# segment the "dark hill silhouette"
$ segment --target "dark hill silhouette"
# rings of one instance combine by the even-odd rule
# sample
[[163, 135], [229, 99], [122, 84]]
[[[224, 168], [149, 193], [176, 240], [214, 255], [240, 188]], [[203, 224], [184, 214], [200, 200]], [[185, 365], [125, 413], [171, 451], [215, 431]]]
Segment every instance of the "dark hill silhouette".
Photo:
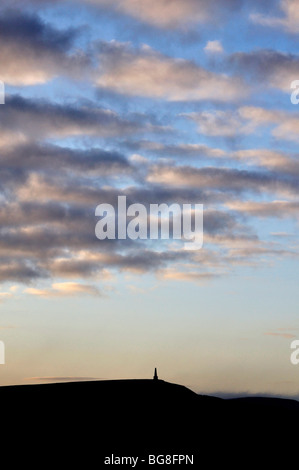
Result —
[[297, 401], [272, 398], [252, 398], [224, 399], [208, 396], [198, 395], [186, 387], [158, 380], [115, 380], [0, 387], [1, 410], [1, 434], [2, 450], [16, 462], [28, 459], [33, 462], [40, 452], [45, 460], [38, 468], [42, 468], [45, 462], [58, 468], [64, 463], [69, 466], [73, 463], [89, 468], [95, 466], [102, 469], [103, 456], [116, 455], [143, 455], [159, 453], [194, 454], [198, 464], [204, 458], [209, 458], [209, 466], [222, 463], [239, 463], [243, 467], [242, 458], [254, 462], [264, 460], [269, 464], [295, 452], [297, 448], [297, 428], [299, 424], [299, 405]]

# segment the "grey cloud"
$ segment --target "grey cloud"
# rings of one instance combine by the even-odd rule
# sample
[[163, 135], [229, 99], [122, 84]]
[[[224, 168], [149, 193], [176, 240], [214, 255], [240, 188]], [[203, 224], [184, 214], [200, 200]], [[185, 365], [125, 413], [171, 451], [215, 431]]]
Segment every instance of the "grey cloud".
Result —
[[250, 81], [253, 86], [260, 86], [261, 82], [265, 86], [269, 85], [276, 88], [289, 92], [290, 92], [290, 83], [297, 78], [299, 73], [299, 56], [294, 54], [281, 52], [276, 50], [266, 49], [261, 49], [248, 52], [238, 52], [230, 56], [228, 60], [228, 69], [232, 68], [237, 72], [242, 74], [246, 79]]
[[[202, 144], [158, 142], [148, 141], [150, 132], [171, 132], [170, 128], [164, 128], [155, 114], [138, 113], [141, 101], [130, 102], [126, 97], [135, 95], [172, 101], [177, 100], [190, 101], [183, 110], [203, 110], [192, 101], [216, 99], [229, 102], [244, 95], [243, 78], [249, 81], [269, 79], [272, 86], [282, 87], [283, 81], [298, 71], [298, 57], [271, 51], [256, 51], [236, 54], [228, 58], [228, 64], [235, 73], [233, 77], [215, 73], [193, 62], [164, 55], [145, 46], [135, 49], [129, 45], [114, 42], [101, 44], [99, 68], [96, 78], [101, 89], [124, 93], [123, 104], [125, 116], [86, 100], [72, 104], [8, 95], [5, 107], [0, 108], [1, 153], [0, 158], [0, 180], [2, 195], [0, 210], [0, 281], [34, 282], [55, 277], [105, 279], [108, 271], [117, 271], [160, 274], [167, 279], [184, 279], [200, 281], [228, 273], [233, 266], [258, 264], [261, 257], [288, 256], [293, 250], [282, 249], [279, 244], [262, 243], [252, 227], [247, 226], [249, 210], [255, 217], [272, 215], [280, 206], [247, 207], [244, 211], [228, 203], [240, 203], [242, 199], [263, 194], [298, 193], [297, 165], [295, 159], [272, 159], [272, 164], [254, 170], [242, 165], [243, 154], [228, 155], [223, 150]], [[56, 76], [85, 79], [84, 72], [90, 73], [88, 81], [95, 78], [91, 63], [94, 58], [76, 48], [78, 31], [73, 29], [59, 30], [32, 13], [2, 13], [0, 20], [0, 54], [8, 83], [23, 85], [43, 83]], [[101, 201], [115, 205], [119, 194], [126, 194], [128, 204], [139, 202], [147, 206], [151, 203], [201, 203], [205, 205], [204, 228], [208, 246], [200, 252], [192, 253], [164, 244], [159, 252], [151, 241], [98, 241], [95, 236], [95, 208]], [[160, 28], [176, 28], [187, 22], [197, 21], [210, 10], [217, 16], [245, 3], [234, 0], [206, 2], [194, 0], [145, 1], [138, 11], [132, 9], [133, 1], [124, 0], [122, 12]], [[235, 125], [237, 132], [247, 135], [263, 122], [276, 125], [285, 115], [278, 113], [271, 115], [256, 108], [256, 119], [252, 118], [249, 108], [243, 117], [231, 110], [216, 114], [216, 119], [205, 124], [207, 135], [227, 135]], [[79, 284], [31, 290], [32, 295], [56, 296], [78, 292]], [[46, 139], [61, 139], [76, 137], [76, 150], [49, 144]], [[149, 156], [147, 163], [138, 158], [128, 159], [123, 150], [139, 150]], [[199, 168], [199, 164], [224, 164], [228, 158], [237, 160], [238, 168], [216, 166]], [[297, 202], [278, 211], [281, 217], [285, 208], [288, 218], [297, 212]], [[47, 1], [31, 0], [19, 4], [41, 6]], [[180, 158], [189, 158], [187, 166], [177, 167]], [[166, 115], [170, 108], [177, 113], [181, 106], [167, 104]], [[170, 164], [162, 164], [164, 157], [176, 159]], [[95, 147], [94, 138], [100, 138], [101, 148]], [[95, 293], [93, 286], [85, 286], [86, 292]], [[254, 126], [246, 128], [246, 122], [254, 120]], [[172, 134], [173, 140], [184, 137], [183, 132], [179, 136]], [[297, 120], [291, 122], [296, 133]], [[107, 9], [111, 9], [111, 2], [105, 2]], [[155, 104], [148, 102], [148, 107], [154, 108]], [[93, 53], [99, 53], [96, 44]], [[179, 9], [169, 9], [175, 4]], [[254, 154], [244, 156], [254, 159]], [[266, 157], [257, 161], [264, 163]]]
[[63, 172], [74, 173], [84, 173], [87, 177], [88, 173], [95, 176], [116, 175], [120, 176], [123, 173], [130, 173], [132, 170], [132, 166], [123, 155], [116, 152], [111, 152], [103, 150], [99, 148], [88, 149], [78, 149], [64, 148], [53, 145], [45, 145], [27, 144], [11, 150], [2, 151], [0, 158], [0, 166], [1, 170], [8, 172], [28, 174], [31, 172], [43, 172], [48, 175], [60, 173], [60, 178]]
[[47, 272], [37, 263], [29, 259], [16, 260], [8, 259], [4, 257], [0, 256], [0, 282], [15, 281], [15, 282], [28, 283], [48, 276]]
[[146, 45], [134, 50], [129, 44], [112, 41], [110, 42], [100, 42], [99, 47], [99, 66], [98, 71], [95, 75], [95, 83], [105, 90], [113, 91], [122, 95], [137, 96], [149, 98], [162, 99], [168, 101], [193, 101], [210, 100], [222, 102], [230, 102], [243, 98], [247, 91], [245, 83], [237, 77], [214, 73], [192, 61], [179, 58], [173, 58], [162, 54]]
[[156, 270], [168, 265], [169, 263], [188, 258], [188, 254], [181, 252], [164, 252], [160, 253], [142, 248], [139, 243], [139, 249], [137, 253], [133, 253], [127, 252], [122, 254], [118, 253], [105, 254], [103, 251], [103, 256], [89, 261], [79, 261], [75, 259], [66, 260], [58, 263], [54, 261], [48, 265], [53, 274], [58, 275], [69, 276], [73, 275], [87, 277], [99, 273], [106, 268], [113, 269], [117, 269], [121, 271], [129, 271], [139, 273], [143, 273]]
[[[3, 258], [3, 266], [7, 266], [3, 272], [3, 278], [14, 279], [20, 282], [28, 282], [33, 279], [44, 278], [55, 276], [68, 278], [77, 277], [85, 278], [97, 276], [101, 277], [101, 273], [106, 269], [139, 272], [157, 271], [179, 261], [187, 261], [190, 257], [190, 253], [183, 251], [169, 251], [157, 252], [151, 250], [151, 242], [133, 242], [129, 240], [119, 241], [100, 241], [95, 238], [94, 231], [96, 220], [94, 216], [94, 207], [81, 207], [79, 199], [77, 204], [68, 205], [51, 202], [45, 204], [32, 201], [23, 203], [13, 203], [2, 208], [0, 212], [0, 223], [7, 228], [0, 230], [0, 253]], [[233, 232], [240, 237], [245, 231], [234, 216], [211, 210], [205, 213], [205, 232], [212, 235], [217, 234], [231, 239]], [[139, 194], [131, 193], [128, 199], [128, 204], [135, 200], [152, 202], [151, 196], [146, 190], [143, 195], [141, 189]], [[110, 194], [106, 192], [107, 196], [102, 195], [98, 202], [107, 202]], [[110, 195], [110, 202], [115, 202], [116, 192], [112, 191]], [[13, 266], [7, 265], [9, 261], [14, 260]], [[169, 192], [168, 197], [175, 195]]]
[[[280, 11], [275, 14], [272, 9], [266, 12], [268, 14], [254, 13], [250, 16], [252, 21], [265, 27], [272, 27], [282, 29], [290, 33], [294, 34], [298, 34], [299, 30], [298, 23], [299, 16], [298, 9], [298, 0], [280, 0], [279, 3]], [[268, 13], [271, 11], [271, 14]]]
[[79, 104], [54, 104], [45, 100], [39, 100], [27, 99], [17, 95], [7, 97], [5, 108], [0, 110], [0, 124], [3, 130], [8, 130], [15, 133], [21, 133], [29, 139], [39, 139], [52, 137], [61, 138], [69, 136], [84, 135], [103, 137], [119, 135], [125, 135], [146, 129], [146, 124], [141, 124], [137, 121], [125, 119], [121, 118], [117, 113], [110, 110], [95, 106], [91, 103]]
[[145, 152], [153, 156], [176, 158], [191, 158], [195, 161], [209, 159], [216, 159], [223, 158], [227, 155], [225, 151], [219, 148], [213, 148], [203, 144], [189, 144], [185, 143], [179, 144], [167, 144], [148, 140], [130, 141], [129, 140], [122, 143], [128, 148], [133, 151], [140, 151]]
[[228, 203], [227, 205], [230, 209], [241, 212], [249, 216], [259, 217], [264, 218], [268, 217], [277, 218], [283, 218], [294, 219], [299, 220], [299, 201], [275, 200], [274, 201], [262, 202], [249, 201], [247, 202], [236, 202]]
[[[57, 276], [67, 278], [101, 278], [106, 270], [116, 270], [140, 273], [164, 271], [167, 279], [176, 279], [184, 274], [169, 272], [178, 263], [192, 263], [192, 254], [182, 250], [172, 251], [167, 248], [161, 252], [152, 251], [151, 242], [111, 241], [100, 242], [95, 238], [94, 230], [96, 221], [94, 213], [96, 205], [104, 201], [115, 205], [119, 194], [126, 194], [128, 204], [139, 202], [144, 204], [165, 202], [208, 203], [222, 202], [232, 200], [250, 190], [255, 194], [267, 190], [296, 187], [296, 179], [283, 179], [279, 173], [248, 171], [221, 168], [166, 167], [162, 165], [150, 168], [150, 176], [156, 176], [156, 181], [138, 183], [138, 170], [133, 175], [132, 186], [120, 191], [114, 185], [102, 188], [104, 181], [99, 184], [98, 174], [94, 172], [96, 162], [101, 161], [100, 170], [109, 177], [114, 175], [109, 165], [116, 165], [115, 174], [130, 174], [131, 168], [124, 156], [111, 152], [79, 152], [54, 146], [31, 145], [32, 162], [28, 157], [28, 164], [24, 166], [25, 177], [14, 186], [14, 190], [0, 211], [0, 221], [3, 228], [0, 232], [0, 253], [2, 257], [2, 278], [25, 282]], [[243, 249], [234, 252], [232, 265], [245, 264], [262, 253], [266, 256], [288, 256], [287, 251], [256, 246], [247, 248], [248, 242], [259, 242], [252, 230], [243, 224], [243, 215], [233, 209], [225, 212], [207, 207], [205, 213], [205, 233], [209, 240], [217, 246], [243, 242]], [[207, 250], [201, 266], [202, 272], [194, 264], [191, 279], [209, 279], [210, 273], [205, 270], [212, 266], [223, 269], [229, 258], [225, 258], [222, 253], [217, 261], [212, 250]], [[10, 156], [3, 155], [3, 169], [11, 165], [12, 175], [17, 169], [22, 170], [22, 156], [27, 155], [24, 151], [18, 154], [18, 149], [12, 149]], [[165, 171], [171, 171], [173, 185], [158, 180], [165, 177]]]
[[74, 40], [76, 36], [76, 31], [72, 29], [61, 31], [54, 28], [40, 19], [37, 15], [13, 10], [8, 11], [2, 11], [0, 17], [0, 45], [1, 79], [6, 83], [14, 85], [32, 85], [38, 83], [44, 83], [57, 75], [61, 74], [79, 78], [83, 74], [85, 69], [90, 67], [90, 60], [86, 54], [81, 51], [74, 50]]
[[[83, 149], [62, 148], [54, 145], [29, 143], [10, 149], [4, 148], [0, 155], [0, 186], [2, 193], [11, 199], [18, 197], [29, 202], [34, 196], [44, 202], [50, 200], [56, 201], [81, 200], [83, 204], [87, 202], [96, 204], [99, 194], [99, 186], [108, 185], [124, 177], [132, 179], [138, 176], [138, 170], [124, 156], [117, 152], [107, 151], [99, 148]], [[2, 213], [6, 206], [2, 206]]]
[[289, 191], [297, 195], [299, 188], [299, 183], [297, 178], [290, 175], [282, 175], [278, 172], [256, 171], [228, 168], [216, 168], [212, 167], [196, 168], [188, 166], [171, 167], [167, 166], [154, 166], [150, 171], [147, 178], [149, 182], [179, 187], [189, 186], [193, 187], [213, 189], [217, 191], [240, 194], [250, 192], [261, 193], [265, 191], [272, 192]]
[[[244, 106], [234, 110], [219, 110], [207, 111], [185, 114], [183, 116], [192, 120], [197, 124], [199, 133], [213, 137], [220, 137], [225, 138], [232, 142], [234, 140], [244, 135], [248, 135], [256, 133], [259, 137], [263, 132], [268, 131], [277, 140], [285, 140], [298, 142], [298, 122], [299, 124], [298, 114], [289, 112], [283, 110], [251, 106]], [[289, 87], [290, 81], [287, 81]]]
[[19, 41], [24, 45], [24, 43], [31, 47], [34, 45], [42, 52], [47, 50], [52, 51], [68, 51], [72, 45], [76, 35], [76, 30], [71, 30], [61, 31], [44, 22], [37, 16], [14, 11], [9, 11], [0, 15], [0, 37], [2, 41], [8, 41], [12, 40]]

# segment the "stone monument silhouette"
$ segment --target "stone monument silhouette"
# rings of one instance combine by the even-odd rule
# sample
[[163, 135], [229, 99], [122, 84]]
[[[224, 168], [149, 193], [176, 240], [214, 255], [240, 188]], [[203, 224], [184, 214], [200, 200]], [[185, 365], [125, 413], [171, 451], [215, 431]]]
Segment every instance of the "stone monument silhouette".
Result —
[[155, 369], [153, 379], [153, 380], [157, 381], [158, 380], [157, 369], [156, 367]]

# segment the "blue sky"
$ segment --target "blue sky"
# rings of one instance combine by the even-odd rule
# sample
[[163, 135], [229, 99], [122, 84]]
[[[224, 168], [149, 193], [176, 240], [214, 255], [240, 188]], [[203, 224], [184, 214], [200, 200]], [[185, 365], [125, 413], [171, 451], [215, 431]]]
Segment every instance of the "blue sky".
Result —
[[[1, 301], [0, 338], [6, 345], [6, 364], [0, 367], [1, 385], [88, 378], [149, 378], [156, 366], [164, 379], [184, 384], [201, 393], [267, 393], [298, 396], [298, 370], [290, 362], [290, 342], [298, 337], [297, 305], [298, 251], [298, 150], [299, 108], [290, 101], [292, 81], [299, 79], [298, 35], [299, 31], [299, 0], [236, 1], [168, 0], [84, 0], [72, 1], [3, 1], [0, 11], [0, 78], [6, 86], [6, 103], [0, 107], [0, 166], [1, 203], [0, 212]], [[204, 205], [204, 247], [189, 253], [179, 244], [144, 241], [99, 241], [95, 236], [95, 207], [101, 203], [115, 204], [119, 195], [126, 195], [129, 203], [188, 203]]]

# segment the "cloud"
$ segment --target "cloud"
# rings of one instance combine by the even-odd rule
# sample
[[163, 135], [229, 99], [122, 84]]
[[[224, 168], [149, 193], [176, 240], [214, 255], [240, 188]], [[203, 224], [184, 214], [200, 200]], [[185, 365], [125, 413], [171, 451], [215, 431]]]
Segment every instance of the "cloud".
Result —
[[103, 380], [105, 379], [95, 377], [68, 376], [62, 377], [64, 376], [50, 376], [48, 377], [32, 377], [24, 378], [24, 381], [45, 382], [71, 382], [86, 381]]
[[14, 285], [9, 288], [10, 292], [14, 293], [18, 291], [19, 288], [18, 285]]
[[276, 201], [264, 202], [251, 201], [245, 202], [229, 202], [226, 204], [229, 209], [237, 211], [251, 216], [260, 217], [290, 218], [294, 218], [299, 220], [299, 201], [284, 201], [274, 200]]
[[[0, 302], [3, 302], [1, 301], [6, 300], [12, 297], [12, 293], [0, 292]], [[4, 327], [0, 328], [0, 329], [4, 329]]]
[[45, 83], [49, 80], [61, 74], [69, 76], [75, 76], [79, 78], [84, 70], [89, 64], [89, 60], [81, 51], [72, 51], [73, 44], [75, 37], [75, 30], [71, 29], [63, 31], [57, 30], [47, 23], [43, 22], [37, 15], [10, 11], [8, 12], [2, 12], [0, 16], [0, 58], [1, 66], [0, 79], [8, 84], [18, 86], [20, 85], [25, 86]]
[[[0, 146], [1, 150], [3, 149], [15, 147], [19, 145], [24, 144], [27, 142], [27, 138], [25, 134], [21, 131], [11, 131], [0, 127]], [[1, 122], [0, 125], [1, 127]]]
[[285, 338], [287, 339], [296, 338], [296, 335], [290, 333], [276, 332], [267, 332], [263, 334], [267, 336], [275, 336]]
[[185, 271], [180, 271], [173, 269], [168, 269], [159, 271], [158, 276], [165, 280], [194, 282], [197, 283], [203, 283], [217, 277], [217, 274], [215, 273], [190, 271], [191, 270]]
[[241, 121], [239, 115], [234, 111], [227, 111], [217, 110], [215, 111], [203, 111], [199, 113], [193, 113], [182, 115], [192, 120], [197, 124], [199, 133], [210, 136], [220, 136], [230, 138], [236, 136], [234, 135], [246, 134], [250, 133], [251, 129], [247, 127], [245, 123]]
[[204, 46], [204, 51], [209, 54], [222, 54], [224, 51], [221, 41], [217, 40], [212, 40], [214, 41], [208, 41], [205, 47]]
[[289, 115], [286, 113], [281, 113], [281, 118], [278, 125], [273, 129], [272, 134], [275, 138], [288, 141], [292, 141], [298, 144], [299, 140], [298, 128], [299, 124], [299, 118], [295, 115]]
[[[167, 279], [174, 280], [179, 276], [196, 282], [226, 273], [236, 266], [245, 265], [260, 264], [264, 262], [263, 257], [287, 256], [288, 252], [282, 252], [277, 244], [273, 246], [259, 242], [252, 233], [252, 229], [239, 223], [236, 216], [229, 213], [207, 210], [205, 214], [205, 242], [210, 246], [199, 252], [185, 252], [179, 244], [167, 243], [160, 252], [153, 250], [151, 242], [110, 241], [100, 242], [91, 235], [94, 231], [94, 223], [87, 218], [87, 223], [82, 223], [78, 220], [73, 223], [69, 221], [64, 223], [59, 219], [57, 224], [49, 231], [49, 224], [39, 230], [33, 225], [14, 234], [14, 231], [6, 233], [0, 241], [0, 255], [3, 265], [0, 280], [13, 280], [31, 285], [24, 292], [35, 296], [59, 298], [65, 296], [82, 295], [101, 295], [102, 290], [98, 292], [94, 290], [93, 284], [81, 284], [81, 282], [60, 282], [44, 288], [36, 287], [37, 282], [43, 279], [64, 278], [68, 280], [74, 278], [80, 280], [89, 278], [102, 284], [111, 281], [111, 273], [115, 271], [136, 274], [154, 273], [160, 277], [164, 273]], [[14, 260], [14, 271], [4, 265]], [[184, 263], [183, 268], [179, 267], [178, 263]], [[23, 269], [27, 264], [27, 270]]]
[[144, 46], [140, 49], [135, 50], [127, 44], [112, 41], [108, 43], [100, 43], [100, 64], [96, 84], [104, 88], [121, 94], [161, 99], [169, 101], [208, 100], [225, 102], [235, 100], [246, 94], [245, 85], [237, 78], [211, 72], [193, 62], [183, 59], [168, 57], [152, 49], [148, 46]]
[[[129, 175], [134, 171], [135, 167], [122, 155], [117, 152], [112, 152], [96, 148], [85, 149], [61, 147], [55, 145], [39, 144], [32, 143], [9, 150], [3, 151], [0, 157], [0, 182], [4, 180], [7, 186], [10, 181], [19, 187], [19, 196], [24, 200], [27, 194], [30, 199], [30, 191], [41, 192], [40, 196], [44, 199], [51, 196], [47, 190], [50, 185], [47, 181], [49, 181], [54, 178], [62, 184], [60, 192], [63, 190], [63, 183], [77, 177], [84, 173], [86, 178], [101, 178], [103, 182], [109, 177], [112, 179], [119, 179], [124, 175]], [[8, 209], [4, 204], [0, 210], [0, 219]], [[34, 208], [34, 203], [31, 207], [26, 207], [30, 213]], [[11, 206], [8, 210], [15, 209]], [[25, 187], [21, 184], [25, 182]]]
[[109, 137], [119, 135], [126, 135], [143, 130], [152, 130], [153, 127], [142, 122], [135, 116], [130, 120], [127, 118], [123, 118], [114, 111], [96, 106], [91, 103], [60, 104], [52, 103], [46, 100], [35, 100], [22, 97], [18, 95], [14, 95], [7, 98], [5, 106], [5, 109], [0, 109], [0, 132], [9, 133], [6, 146], [11, 142], [13, 143], [16, 136], [21, 136], [24, 142], [38, 139], [39, 140], [47, 138], [62, 138], [76, 136]]
[[242, 170], [224, 167], [220, 168], [211, 167], [197, 168], [186, 166], [173, 167], [167, 166], [153, 166], [148, 174], [147, 179], [150, 183], [155, 183], [180, 187], [197, 187], [203, 189], [207, 188], [216, 190], [221, 192], [241, 194], [247, 192], [261, 193], [266, 192], [278, 192], [288, 191], [297, 194], [299, 186], [297, 178], [291, 178], [287, 179], [277, 174], [273, 174], [265, 172], [257, 171]]
[[[144, 247], [140, 246], [137, 254], [136, 248], [119, 253], [115, 252], [111, 246], [111, 252], [105, 250], [105, 245], [100, 252], [91, 249], [79, 250], [67, 259], [54, 259], [52, 263], [48, 262], [49, 269], [54, 276], [70, 278], [74, 275], [81, 278], [89, 277], [111, 281], [111, 275], [110, 270], [115, 269], [121, 272], [126, 272], [134, 274], [143, 274], [149, 272], [154, 272], [182, 258], [186, 258], [186, 252], [176, 251], [166, 251], [159, 253], [148, 250]], [[52, 292], [40, 290], [35, 295], [51, 295]], [[57, 294], [57, 288], [53, 295]], [[35, 293], [31, 291], [28, 293]]]
[[13, 260], [12, 256], [8, 257], [2, 255], [0, 259], [1, 259], [0, 274], [0, 282], [14, 281], [15, 282], [30, 282], [35, 280], [46, 276], [45, 271], [41, 267], [37, 260], [34, 264], [27, 259], [18, 259], [18, 256]]
[[299, 120], [297, 113], [290, 113], [279, 110], [267, 110], [263, 108], [249, 106], [240, 108], [238, 112], [241, 118], [246, 122], [246, 129], [253, 130], [261, 126], [272, 126], [271, 134], [277, 139], [299, 142], [298, 132]]
[[244, 149], [232, 152], [229, 156], [237, 161], [246, 162], [246, 164], [251, 165], [259, 166], [279, 171], [280, 173], [284, 173], [289, 174], [299, 173], [299, 163], [295, 155], [285, 153], [285, 152], [269, 149], [259, 148], [261, 149]]
[[20, 4], [24, 7], [38, 6], [41, 8], [44, 6], [48, 6], [48, 5], [61, 2], [61, 0], [2, 0], [1, 5], [4, 11], [8, 9], [14, 9], [19, 8]]
[[130, 149], [147, 152], [154, 156], [184, 159], [188, 158], [194, 159], [194, 161], [203, 160], [224, 158], [228, 154], [224, 149], [209, 147], [208, 145], [199, 143], [197, 144], [190, 144], [186, 143], [174, 144], [157, 142], [145, 140], [140, 140], [132, 142], [128, 141], [123, 143]]
[[110, 0], [84, 0], [96, 5], [105, 6], [129, 15], [141, 21], [160, 28], [181, 28], [187, 25], [193, 25], [197, 23], [204, 23], [208, 21], [215, 21], [216, 18], [223, 17], [227, 14], [232, 13], [238, 7], [240, 2], [233, 0], [227, 0], [223, 1], [215, 0], [211, 0], [207, 2], [204, 0], [142, 0], [142, 3], [138, 0], [115, 0], [112, 4]]
[[[18, 6], [20, 12], [2, 12], [0, 19], [0, 54], [7, 83], [24, 86], [45, 83], [55, 77], [60, 79], [42, 88], [21, 90], [22, 95], [8, 95], [5, 107], [0, 107], [0, 282], [25, 283], [21, 291], [34, 297], [57, 298], [86, 295], [100, 297], [108, 291], [107, 283], [114, 279], [115, 273], [154, 274], [161, 280], [203, 282], [228, 274], [240, 266], [257, 266], [274, 258], [290, 255], [295, 248], [281, 244], [282, 238], [271, 243], [259, 239], [257, 218], [276, 216], [292, 219], [297, 217], [298, 171], [297, 155], [273, 149], [258, 149], [250, 138], [250, 148], [227, 150], [227, 146], [215, 144], [217, 136], [232, 139], [248, 136], [293, 140], [298, 139], [298, 120], [295, 113], [253, 106], [239, 106], [233, 110], [231, 103], [244, 98], [256, 82], [284, 89], [289, 78], [299, 70], [297, 56], [275, 51], [254, 51], [227, 56], [219, 39], [200, 44], [205, 64], [172, 56], [175, 47], [159, 42], [159, 38], [179, 40], [181, 48], [185, 46], [189, 28], [200, 22], [204, 25], [221, 20], [223, 26], [226, 14], [232, 19], [233, 9], [247, 3], [234, 0], [150, 0], [93, 1], [94, 5], [120, 13], [122, 24], [145, 29], [122, 15], [127, 15], [154, 27], [164, 28], [163, 33], [147, 29], [144, 37], [152, 39], [157, 32], [160, 51], [139, 45], [135, 48], [129, 43], [110, 42], [92, 43], [99, 30], [93, 22], [80, 30], [53, 26], [67, 24], [56, 15], [70, 5], [79, 12], [86, 1], [65, 3], [59, 10], [43, 10], [43, 5], [52, 8], [53, 1], [25, 0], [12, 3]], [[171, 240], [155, 244], [151, 241], [112, 240], [98, 241], [95, 236], [95, 207], [102, 202], [115, 205], [120, 194], [126, 195], [128, 203], [204, 203], [205, 249], [192, 253], [182, 249], [182, 243]], [[65, 89], [69, 97], [79, 92], [89, 97], [96, 91], [96, 97], [71, 102], [64, 97]], [[193, 120], [202, 136], [198, 140], [188, 122], [182, 122], [181, 116]], [[15, 289], [3, 288], [2, 299], [15, 295]], [[85, 19], [97, 10], [83, 7]], [[181, 57], [190, 57], [193, 49], [182, 52]], [[49, 11], [52, 24], [40, 18], [46, 18]], [[81, 83], [70, 83], [69, 78], [79, 79]], [[85, 52], [76, 48], [84, 44]], [[112, 23], [111, 34], [118, 23]], [[33, 11], [41, 11], [39, 18]], [[266, 203], [262, 196], [272, 200]], [[164, 29], [176, 29], [173, 33]]]
[[132, 154], [129, 159], [130, 161], [130, 162], [139, 164], [144, 165], [145, 165], [149, 164], [149, 160], [145, 157], [139, 154]]
[[290, 113], [278, 110], [266, 110], [262, 108], [252, 107], [244, 107], [240, 109], [240, 114], [243, 119], [248, 121], [249, 128], [256, 128], [259, 126], [265, 126], [269, 125], [273, 127], [271, 133], [277, 139], [299, 142], [298, 132], [299, 120], [297, 113]]
[[47, 289], [27, 288], [24, 292], [31, 295], [35, 296], [44, 297], [60, 297], [71, 296], [86, 295], [99, 296], [100, 292], [98, 288], [94, 286], [79, 283], [71, 282], [65, 282], [61, 283], [53, 283], [51, 289]]
[[[225, 211], [214, 207], [219, 203], [228, 202], [249, 194], [256, 196], [265, 191], [296, 191], [298, 178], [264, 171], [223, 168], [164, 165], [152, 165], [150, 160], [141, 177], [138, 173], [139, 164], [143, 167], [143, 161], [129, 162], [124, 156], [115, 152], [98, 149], [78, 150], [45, 144], [29, 144], [9, 152], [2, 152], [0, 160], [0, 181], [5, 189], [10, 188], [0, 210], [0, 281], [11, 281], [29, 284], [27, 293], [37, 296], [58, 298], [83, 293], [78, 287], [84, 279], [85, 295], [96, 295], [92, 282], [99, 281], [103, 284], [110, 281], [115, 271], [142, 274], [150, 272], [159, 275], [164, 271], [168, 279], [175, 279], [179, 272], [184, 279], [200, 281], [216, 274], [221, 275], [231, 267], [253, 263], [258, 264], [258, 257], [288, 256], [276, 246], [267, 246], [258, 242], [252, 228], [243, 224], [241, 213], [227, 206]], [[132, 185], [122, 190], [120, 194], [126, 194], [128, 205], [133, 202], [148, 203], [192, 202], [205, 203], [205, 238], [211, 247], [201, 255], [187, 252], [178, 244], [165, 243], [159, 252], [153, 249], [151, 241], [137, 242], [116, 240], [99, 242], [94, 235], [95, 222], [94, 208], [101, 202], [116, 204], [120, 190], [116, 176], [131, 177]], [[199, 144], [193, 147], [166, 144], [160, 148], [161, 152], [177, 151], [179, 156], [186, 149], [190, 149], [190, 155], [210, 154], [222, 159], [221, 152]], [[37, 282], [49, 279], [74, 279], [73, 284], [53, 283], [52, 287], [39, 288]], [[191, 268], [181, 267], [177, 263], [189, 263]], [[231, 259], [225, 254], [229, 250]], [[147, 147], [149, 141], [143, 141]], [[185, 273], [191, 272], [189, 278]]]
[[198, 132], [205, 135], [214, 137], [235, 138], [241, 135], [249, 135], [255, 133], [260, 133], [262, 128], [264, 132], [268, 128], [272, 135], [276, 139], [299, 142], [298, 132], [299, 120], [297, 113], [291, 113], [284, 111], [272, 109], [270, 110], [264, 108], [252, 106], [244, 106], [235, 110], [223, 111], [224, 110], [207, 111], [181, 114], [186, 118], [190, 119], [196, 123], [198, 127]]
[[[32, 179], [25, 180], [23, 189], [17, 192], [18, 200], [14, 202], [7, 202], [0, 211], [0, 225], [6, 228], [0, 231], [0, 254], [4, 266], [14, 259], [16, 267], [12, 273], [8, 266], [4, 275], [18, 275], [18, 282], [27, 282], [52, 277], [57, 278], [94, 279], [109, 280], [112, 270], [139, 273], [153, 272], [171, 265], [182, 259], [188, 259], [189, 255], [176, 247], [174, 251], [171, 246], [164, 247], [164, 252], [152, 252], [150, 242], [139, 243], [128, 240], [99, 242], [94, 235], [95, 220], [94, 209], [99, 202], [109, 202], [115, 205], [118, 193], [117, 189], [99, 190], [97, 177], [90, 180], [89, 190], [94, 189], [88, 195], [82, 187], [74, 187], [70, 178], [71, 167], [65, 174], [62, 180], [57, 179], [54, 158], [53, 179], [50, 187], [45, 179], [38, 180], [38, 184], [32, 185]], [[195, 201], [202, 202], [201, 192], [188, 186], [184, 189], [160, 187], [156, 185], [152, 188], [132, 188], [127, 190], [128, 204], [137, 201], [147, 203], [178, 201], [186, 202]], [[206, 209], [205, 214], [205, 233], [229, 237], [242, 235], [247, 228], [240, 227], [236, 218], [227, 213]], [[46, 296], [59, 294], [56, 289], [39, 289], [30, 293]], [[62, 192], [61, 187], [66, 176], [71, 192]], [[34, 277], [30, 278], [28, 268], [33, 268]], [[26, 271], [19, 268], [22, 264], [27, 267]]]
[[[81, 205], [90, 204], [89, 213], [94, 205], [98, 203], [100, 196], [107, 193], [100, 188], [113, 185], [125, 178], [132, 181], [138, 178], [140, 165], [130, 161], [123, 155], [117, 152], [110, 151], [95, 147], [88, 149], [61, 147], [55, 145], [30, 143], [14, 148], [2, 150], [0, 157], [0, 185], [2, 198], [0, 212], [0, 219], [4, 223], [11, 224], [18, 214], [21, 220], [26, 224], [26, 210], [27, 212], [28, 220], [35, 215], [36, 219], [39, 215], [42, 224], [45, 213], [52, 214], [52, 220], [60, 214], [62, 221], [67, 215], [69, 210], [58, 203], [65, 202], [77, 202]], [[34, 201], [34, 197], [48, 205], [38, 208]], [[22, 204], [22, 215], [19, 207], [12, 203], [17, 198]], [[10, 198], [10, 203], [5, 202], [5, 198]], [[47, 203], [52, 200], [52, 205]]]
[[299, 33], [299, 17], [298, 0], [280, 0], [280, 8], [284, 16], [272, 16], [256, 13], [251, 15], [251, 20], [256, 23], [265, 26], [283, 29], [290, 33], [296, 34]]
[[206, 111], [183, 114], [182, 116], [192, 120], [197, 124], [199, 133], [214, 137], [219, 136], [227, 138], [232, 138], [241, 135], [245, 135], [252, 134], [260, 126], [266, 126], [279, 121], [279, 114], [262, 108], [246, 106], [235, 110], [224, 111], [222, 110]]
[[255, 87], [262, 85], [264, 88], [269, 86], [290, 93], [291, 82], [295, 80], [299, 74], [299, 56], [292, 53], [287, 53], [269, 49], [261, 49], [248, 52], [238, 52], [231, 55], [227, 61], [230, 70], [233, 66], [233, 70], [240, 73], [246, 80], [251, 82], [251, 85]]
[[213, 241], [219, 245], [225, 253], [216, 265], [220, 266], [224, 269], [226, 269], [226, 275], [235, 267], [247, 266], [254, 267], [259, 267], [263, 265], [269, 266], [273, 264], [273, 260], [282, 259], [288, 257], [292, 259], [299, 257], [297, 248], [289, 248], [281, 246], [276, 243], [264, 242], [258, 239], [240, 238], [224, 238], [215, 236]]

